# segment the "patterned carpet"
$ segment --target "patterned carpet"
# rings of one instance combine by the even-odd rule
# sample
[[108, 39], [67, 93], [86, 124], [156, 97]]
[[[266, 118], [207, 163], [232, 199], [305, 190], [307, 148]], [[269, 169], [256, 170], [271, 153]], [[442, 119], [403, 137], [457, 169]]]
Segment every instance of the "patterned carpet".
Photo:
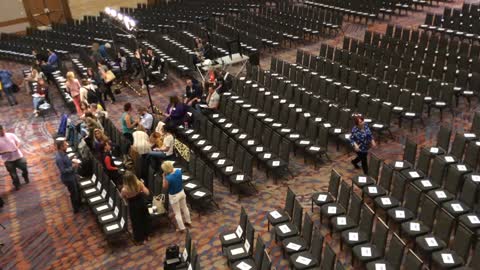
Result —
[[[54, 150], [52, 137], [58, 126], [58, 117], [53, 114], [45, 118], [34, 118], [32, 113], [31, 97], [23, 90], [17, 95], [20, 105], [11, 108], [5, 100], [0, 100], [0, 123], [4, 125], [7, 131], [16, 133], [22, 141], [22, 150], [27, 158], [31, 175], [31, 183], [23, 186], [19, 191], [12, 191], [11, 179], [2, 165], [0, 169], [0, 196], [5, 199], [6, 205], [0, 212], [0, 222], [7, 230], [0, 230], [0, 242], [5, 243], [0, 259], [0, 269], [161, 269], [166, 247], [171, 243], [183, 244], [184, 236], [163, 225], [156, 226], [152, 239], [145, 246], [136, 246], [130, 241], [119, 242], [114, 245], [108, 244], [92, 213], [85, 210], [73, 216], [66, 188], [61, 184], [54, 160]], [[223, 231], [232, 229], [237, 225], [240, 212], [240, 205], [244, 206], [256, 231], [264, 239], [275, 269], [287, 269], [287, 262], [282, 258], [280, 249], [267, 231], [266, 211], [283, 206], [288, 184], [300, 198], [305, 211], [310, 213], [310, 196], [313, 191], [326, 190], [331, 168], [338, 170], [346, 180], [356, 173], [352, 168], [345, 150], [335, 153], [335, 146], [331, 144], [330, 149], [333, 162], [322, 166], [317, 171], [310, 165], [304, 165], [301, 156], [291, 157], [291, 169], [295, 177], [291, 180], [275, 185], [272, 180], [266, 180], [265, 171], [254, 171], [258, 194], [237, 201], [237, 196], [231, 194], [219, 181], [215, 181], [215, 199], [220, 206], [220, 210], [214, 210], [204, 213], [193, 212], [193, 226], [191, 230], [201, 261], [202, 269], [227, 269], [225, 257], [221, 253], [218, 235]], [[406, 129], [392, 128], [395, 139], [382, 144], [372, 151], [384, 160], [400, 158], [402, 151], [402, 145], [407, 135], [422, 146], [434, 144], [439, 118], [436, 113], [429, 118], [425, 117], [425, 129], [418, 123], [412, 133]], [[139, 97], [132, 90], [124, 89], [115, 104], [108, 104], [110, 116], [117, 124], [123, 103], [130, 101], [136, 106], [149, 104], [146, 96]], [[161, 108], [165, 107], [167, 95], [183, 91], [183, 80], [171, 75], [170, 84], [152, 89], [154, 103]], [[470, 111], [461, 104], [454, 118], [446, 112], [443, 122], [448, 125], [453, 125], [454, 131], [462, 131], [470, 126], [473, 109], [477, 106], [476, 100]], [[424, 12], [412, 12], [409, 16], [393, 17], [393, 21], [412, 27], [424, 21]], [[366, 26], [347, 22], [343, 29], [346, 35], [361, 37]], [[0, 68], [12, 70], [20, 82], [22, 65], [0, 62]], [[294, 61], [295, 49], [273, 52], [282, 58]], [[58, 114], [65, 110], [57, 92], [52, 90]], [[367, 26], [370, 30], [385, 31], [386, 21]], [[319, 42], [300, 46], [310, 51], [318, 52]], [[271, 52], [262, 55], [262, 66], [269, 65]], [[326, 42], [340, 45], [343, 35]], [[314, 222], [319, 225], [318, 209], [313, 215]], [[342, 253], [339, 257], [345, 264], [349, 259]], [[459, 6], [461, 1], [455, 1], [448, 6]], [[441, 10], [444, 6], [424, 10]], [[335, 251], [339, 252], [338, 245], [334, 244]], [[324, 235], [327, 228], [321, 228]]]

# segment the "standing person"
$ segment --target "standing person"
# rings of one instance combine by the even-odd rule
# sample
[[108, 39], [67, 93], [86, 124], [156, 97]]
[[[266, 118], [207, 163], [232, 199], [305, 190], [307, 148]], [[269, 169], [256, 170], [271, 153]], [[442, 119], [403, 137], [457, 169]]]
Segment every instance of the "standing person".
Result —
[[75, 78], [75, 74], [71, 71], [66, 73], [66, 87], [72, 97], [73, 101], [74, 104], [78, 115], [81, 115], [82, 113], [80, 97], [80, 90], [81, 86], [79, 81]]
[[66, 186], [70, 194], [70, 198], [74, 212], [74, 213], [78, 213], [80, 206], [80, 196], [77, 184], [76, 173], [79, 163], [73, 163], [68, 157], [66, 153], [68, 146], [67, 141], [56, 141], [57, 152], [55, 157], [56, 163], [61, 175], [61, 179], [62, 183]]
[[148, 112], [146, 108], [142, 106], [138, 108], [138, 112], [140, 115], [140, 125], [142, 125], [145, 129], [147, 133], [150, 133], [152, 130], [153, 120], [153, 116], [149, 113]]
[[104, 100], [107, 101], [107, 96], [109, 96], [111, 100], [112, 103], [115, 103], [116, 100], [114, 95], [112, 91], [112, 86], [116, 77], [115, 76], [113, 72], [106, 66], [101, 66], [99, 69], [102, 77], [105, 88], [104, 95]]
[[[163, 188], [168, 190], [169, 198], [169, 202], [174, 212], [178, 227], [178, 231], [183, 232], [185, 231], [185, 225], [189, 226], [191, 226], [191, 219], [189, 210], [186, 203], [186, 196], [183, 189], [182, 177], [182, 173], [180, 169], [175, 170], [171, 162], [167, 161], [162, 163], [161, 167], [163, 171]], [[182, 212], [185, 217], [185, 224], [184, 223], [182, 217]]]
[[6, 133], [2, 125], [0, 125], [0, 156], [4, 162], [5, 166], [11, 177], [16, 190], [19, 190], [20, 186], [20, 182], [19, 178], [17, 174], [17, 169], [22, 170], [22, 175], [24, 179], [25, 183], [29, 184], [29, 179], [27, 166], [27, 162], [19, 148], [20, 148], [20, 141], [16, 135], [12, 133]]
[[144, 244], [148, 240], [148, 236], [150, 232], [150, 223], [148, 211], [146, 204], [145, 197], [149, 195], [150, 193], [143, 183], [131, 172], [127, 171], [124, 176], [123, 179], [124, 184], [121, 190], [121, 196], [128, 201], [129, 210], [133, 233], [134, 239], [137, 244]]
[[11, 107], [18, 104], [14, 95], [13, 90], [12, 72], [5, 70], [0, 70], [0, 80], [2, 85], [2, 89], [6, 96]]
[[[90, 82], [90, 83], [96, 85], [95, 94], [96, 92], [98, 103], [102, 106], [104, 110], [108, 110], [107, 109], [103, 100], [103, 95], [105, 87], [101, 75], [97, 72], [95, 72], [92, 68], [88, 68], [87, 71], [87, 77]], [[92, 84], [92, 86], [93, 89], [93, 85]]]
[[361, 116], [355, 116], [354, 119], [355, 126], [352, 128], [350, 141], [354, 150], [357, 154], [357, 157], [351, 161], [355, 168], [360, 169], [358, 163], [361, 162], [362, 167], [364, 174], [368, 174], [368, 165], [367, 161], [368, 151], [370, 147], [375, 147], [376, 145], [375, 141], [373, 138], [372, 133], [369, 128], [368, 125], [364, 122], [364, 118]]
[[134, 120], [132, 116], [131, 115], [132, 107], [131, 103], [126, 103], [124, 106], [124, 111], [121, 117], [121, 121], [122, 133], [125, 138], [132, 144], [133, 142], [133, 138], [132, 134], [134, 130], [134, 128], [138, 125], [138, 121]]

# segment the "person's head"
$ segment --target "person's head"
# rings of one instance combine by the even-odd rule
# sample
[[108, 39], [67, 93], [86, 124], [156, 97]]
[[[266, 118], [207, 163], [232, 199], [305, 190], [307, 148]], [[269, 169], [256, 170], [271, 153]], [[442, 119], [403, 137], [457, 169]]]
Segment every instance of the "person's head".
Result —
[[87, 75], [92, 76], [93, 76], [94, 73], [92, 68], [87, 68]]
[[129, 191], [135, 192], [139, 192], [140, 190], [140, 182], [134, 173], [130, 171], [126, 171], [124, 175], [123, 176], [123, 183]]
[[91, 114], [92, 113], [88, 112], [89, 107], [87, 103], [86, 102], [82, 102], [80, 105], [80, 109], [81, 108], [84, 113], [85, 111], [85, 117], [87, 117], [87, 113]]
[[105, 142], [103, 147], [103, 151], [105, 152], [109, 152], [111, 151], [111, 147], [110, 142]]
[[61, 141], [56, 141], [56, 145], [57, 151], [63, 152], [67, 152], [66, 151], [68, 147], [68, 145], [66, 141], [64, 140], [59, 140]]
[[193, 80], [189, 79], [186, 81], [186, 85], [190, 87], [193, 85], [192, 81]]
[[88, 86], [90, 83], [88, 79], [82, 79], [82, 86]]
[[210, 84], [208, 87], [208, 93], [211, 94], [215, 92], [215, 88], [214, 88], [213, 84]]
[[174, 129], [173, 123], [172, 125], [170, 122], [167, 122], [164, 126], [163, 124], [162, 130], [163, 134], [172, 134]]
[[0, 125], [0, 137], [1, 137], [5, 136], [5, 132], [3, 127], [4, 126]]
[[139, 114], [143, 116], [147, 111], [147, 109], [145, 107], [141, 106], [137, 108], [137, 110]]
[[145, 127], [142, 125], [138, 125], [136, 129], [137, 131], [141, 131], [145, 132]]
[[131, 103], [128, 102], [124, 104], [124, 112], [130, 112], [132, 110], [132, 106]]
[[158, 132], [154, 132], [150, 135], [149, 139], [150, 143], [155, 144], [157, 144], [161, 138], [161, 134]]
[[170, 99], [170, 104], [175, 105], [179, 103], [178, 97], [174, 95], [175, 96], [171, 96]]
[[104, 47], [105, 45], [105, 48], [110, 49], [111, 48], [111, 44], [109, 43], [105, 43]]
[[364, 126], [364, 117], [359, 115], [358, 115], [354, 117], [354, 121], [355, 125], [359, 128], [363, 128]]
[[153, 52], [152, 48], [148, 48], [147, 50], [147, 54], [150, 56], [153, 56]]
[[171, 161], [166, 161], [162, 163], [161, 167], [162, 171], [166, 174], [170, 174], [173, 173], [174, 169], [173, 165]]
[[74, 72], [70, 71], [66, 73], [66, 79], [69, 81], [71, 81], [75, 79], [75, 75]]
[[97, 51], [99, 48], [99, 43], [95, 42], [92, 44], [91, 50], [93, 51]]
[[100, 138], [101, 140], [103, 134], [102, 130], [97, 128], [98, 129], [94, 129], [94, 138], [98, 140], [96, 141], [100, 141]]
[[90, 110], [92, 113], [96, 112], [98, 107], [96, 106], [99, 106], [95, 103], [91, 103], [89, 106]]

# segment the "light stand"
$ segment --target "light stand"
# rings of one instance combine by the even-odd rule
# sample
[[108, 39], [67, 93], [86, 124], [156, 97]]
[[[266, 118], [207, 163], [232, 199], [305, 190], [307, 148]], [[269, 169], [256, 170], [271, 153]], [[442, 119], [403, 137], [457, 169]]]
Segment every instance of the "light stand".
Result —
[[[109, 24], [125, 34], [129, 37], [131, 37], [135, 44], [136, 49], [139, 51], [140, 47], [137, 36], [138, 33], [137, 24], [134, 20], [127, 15], [125, 15], [107, 6], [104, 11], [107, 16], [107, 21]], [[148, 75], [145, 66], [143, 62], [143, 58], [142, 53], [139, 53], [139, 58], [142, 74], [143, 72], [143, 80], [145, 85], [149, 100], [152, 113], [155, 113], [155, 111], [148, 81]]]

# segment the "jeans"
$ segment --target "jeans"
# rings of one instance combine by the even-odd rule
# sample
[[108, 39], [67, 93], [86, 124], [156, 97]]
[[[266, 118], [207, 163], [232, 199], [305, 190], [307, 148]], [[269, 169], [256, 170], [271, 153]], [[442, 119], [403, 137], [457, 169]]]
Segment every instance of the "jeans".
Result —
[[161, 162], [167, 157], [164, 151], [152, 151], [148, 153], [147, 154], [147, 164], [148, 164], [156, 171], [158, 171], [160, 167]]
[[366, 176], [368, 173], [368, 162], [367, 160], [368, 152], [357, 152], [357, 156], [353, 161], [352, 159], [352, 163], [358, 164], [358, 162], [361, 162], [363, 171]]
[[186, 203], [186, 196], [183, 190], [182, 191], [178, 193], [173, 195], [169, 194], [169, 200], [172, 210], [173, 210], [178, 227], [180, 230], [184, 230], [185, 226], [182, 217], [182, 213], [184, 214], [186, 223], [191, 224], [191, 219], [189, 210]]
[[35, 111], [39, 109], [38, 108], [39, 104], [45, 99], [42, 97], [33, 97], [33, 106]]
[[5, 166], [11, 177], [12, 178], [13, 184], [16, 188], [20, 186], [20, 182], [19, 178], [17, 174], [17, 169], [23, 170], [22, 171], [22, 175], [26, 183], [28, 183], [29, 182], [27, 166], [27, 163], [25, 158], [21, 158], [13, 161], [5, 161]]
[[78, 212], [78, 211], [80, 207], [80, 196], [78, 188], [76, 181], [64, 181], [63, 183], [67, 188], [70, 194], [70, 198], [73, 209], [75, 213]]
[[3, 90], [7, 98], [10, 105], [12, 106], [16, 104], [17, 104], [17, 102], [13, 92], [12, 87], [7, 87], [9, 88], [3, 88]]

